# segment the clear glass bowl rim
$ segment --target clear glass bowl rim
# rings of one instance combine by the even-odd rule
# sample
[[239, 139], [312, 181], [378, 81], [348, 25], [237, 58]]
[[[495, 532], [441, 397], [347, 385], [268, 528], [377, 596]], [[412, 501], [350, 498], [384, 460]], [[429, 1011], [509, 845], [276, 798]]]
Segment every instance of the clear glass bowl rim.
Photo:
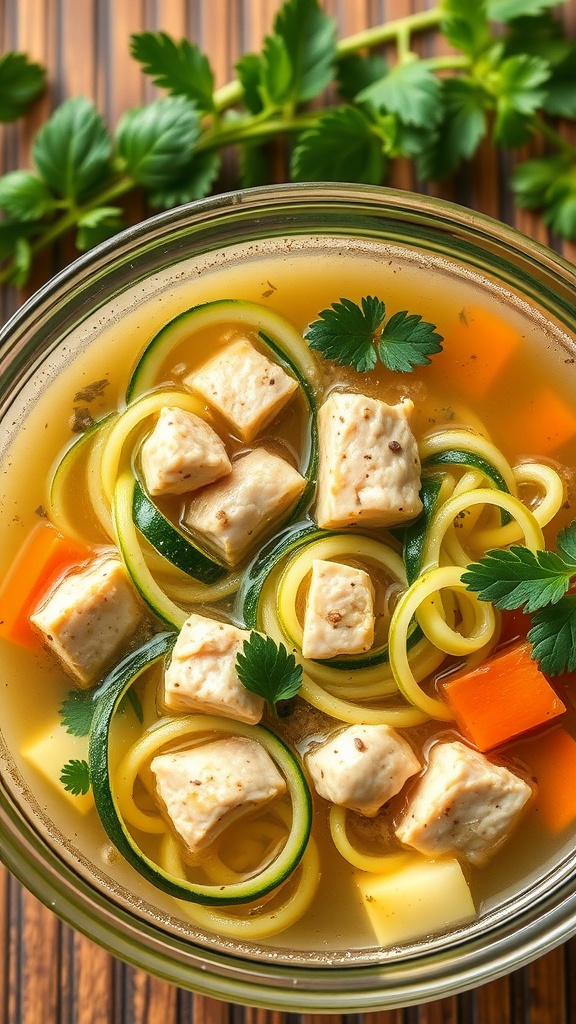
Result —
[[[198, 252], [276, 233], [363, 235], [422, 247], [466, 262], [540, 302], [556, 320], [576, 334], [575, 267], [557, 254], [506, 225], [443, 200], [390, 189], [326, 183], [272, 186], [224, 194], [161, 214], [133, 227], [75, 261], [25, 302], [0, 333], [0, 403], [56, 334], [66, 331], [136, 278], [182, 257], [187, 246]], [[414, 954], [401, 961], [357, 966], [303, 966], [256, 962], [196, 946], [156, 928], [117, 906], [63, 863], [12, 798], [11, 791], [0, 779], [0, 858], [28, 889], [59, 916], [117, 956], [172, 983], [223, 1000], [291, 1012], [359, 1012], [409, 1005], [443, 997], [483, 984], [525, 964], [576, 933], [576, 856], [551, 878], [542, 879], [513, 915], [500, 915], [466, 939], [456, 936], [422, 957]]]

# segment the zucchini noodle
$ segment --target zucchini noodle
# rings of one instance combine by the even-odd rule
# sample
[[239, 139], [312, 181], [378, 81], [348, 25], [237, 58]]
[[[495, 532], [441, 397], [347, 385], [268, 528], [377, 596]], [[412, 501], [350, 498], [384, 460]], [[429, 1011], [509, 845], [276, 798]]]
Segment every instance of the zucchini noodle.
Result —
[[425, 436], [419, 444], [419, 455], [422, 463], [436, 455], [451, 449], [460, 449], [468, 451], [479, 456], [494, 467], [503, 479], [510, 493], [516, 496], [517, 486], [513, 471], [509, 464], [500, 451], [491, 441], [469, 429], [461, 428], [454, 428], [435, 432]]
[[[514, 467], [514, 476], [518, 487], [528, 485], [535, 485], [541, 493], [541, 497], [530, 511], [539, 527], [545, 527], [561, 508], [565, 498], [563, 481], [556, 470], [545, 464], [526, 462]], [[486, 549], [494, 547], [503, 547], [521, 541], [522, 529], [518, 522], [512, 522], [503, 526], [479, 531], [473, 536], [473, 542], [479, 548]]]
[[134, 431], [138, 429], [149, 416], [159, 413], [162, 407], [177, 407], [194, 414], [203, 419], [207, 418], [206, 407], [200, 400], [189, 393], [175, 390], [163, 390], [145, 396], [127, 407], [118, 417], [110, 431], [102, 454], [100, 476], [100, 484], [106, 498], [112, 503], [116, 481], [121, 463], [124, 446]]
[[354, 867], [366, 872], [382, 874], [392, 873], [406, 865], [415, 856], [406, 852], [387, 853], [381, 856], [365, 854], [355, 848], [348, 837], [346, 825], [347, 808], [336, 805], [331, 805], [329, 813], [329, 826], [332, 839], [336, 848], [343, 858]]
[[[462, 568], [454, 566], [444, 566], [427, 571], [402, 595], [393, 613], [389, 635], [389, 653], [391, 667], [399, 690], [409, 702], [428, 716], [444, 721], [451, 721], [454, 716], [446, 703], [425, 693], [418, 684], [410, 665], [407, 652], [407, 635], [413, 616], [418, 614], [425, 599], [432, 597], [444, 588], [463, 591], [466, 585], [461, 581]], [[472, 653], [489, 642], [496, 629], [496, 621], [491, 605], [485, 602], [480, 602], [472, 595], [468, 595], [478, 606], [474, 632], [466, 638], [450, 629], [446, 636], [441, 635], [438, 639], [458, 646], [460, 654]], [[426, 631], [430, 625], [425, 607], [420, 613]], [[436, 619], [430, 632], [435, 633]]]

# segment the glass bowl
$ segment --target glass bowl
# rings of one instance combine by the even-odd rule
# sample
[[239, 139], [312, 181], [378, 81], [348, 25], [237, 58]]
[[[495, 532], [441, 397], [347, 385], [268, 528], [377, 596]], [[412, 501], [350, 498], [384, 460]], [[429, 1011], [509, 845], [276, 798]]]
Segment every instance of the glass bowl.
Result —
[[[321, 257], [322, 246], [378, 248], [381, 253], [405, 252], [475, 275], [514, 296], [570, 345], [576, 331], [575, 270], [557, 255], [502, 224], [445, 202], [396, 191], [358, 186], [325, 184], [269, 187], [220, 196], [163, 214], [120, 234], [72, 264], [27, 301], [2, 331], [0, 354], [1, 458], [5, 455], [42, 391], [76, 354], [98, 344], [99, 331], [152, 297], [158, 304], [186, 276], [223, 269], [243, 253], [292, 252], [313, 243]], [[182, 923], [151, 907], [142, 893], [133, 893], [107, 876], [105, 859], [95, 863], [42, 810], [22, 773], [4, 731], [0, 736], [0, 853], [5, 864], [26, 887], [65, 920], [116, 955], [175, 984], [224, 1000], [286, 1011], [321, 1012], [369, 1011], [429, 1001], [480, 985], [521, 966], [565, 940], [576, 931], [576, 849], [570, 840], [538, 873], [471, 924], [435, 938], [378, 953], [346, 950], [309, 952], [237, 944], [215, 938], [192, 939]]]

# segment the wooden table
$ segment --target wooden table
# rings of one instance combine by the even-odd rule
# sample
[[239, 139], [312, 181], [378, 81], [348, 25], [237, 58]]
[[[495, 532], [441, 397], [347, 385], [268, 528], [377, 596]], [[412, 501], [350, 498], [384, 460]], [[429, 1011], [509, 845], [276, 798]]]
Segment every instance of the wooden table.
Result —
[[[178, 37], [188, 36], [210, 55], [219, 86], [228, 81], [239, 53], [256, 48], [271, 25], [279, 0], [4, 0], [0, 8], [0, 47], [4, 49], [24, 49], [49, 68], [49, 90], [26, 119], [3, 131], [0, 153], [0, 171], [29, 166], [30, 140], [53, 106], [73, 94], [92, 96], [111, 126], [126, 108], [151, 99], [154, 92], [128, 55], [129, 34], [142, 29], [162, 29]], [[0, 1024], [190, 1024], [292, 1024], [293, 1016], [232, 1006], [179, 990], [118, 961], [61, 922], [5, 872], [0, 870]], [[576, 1020], [576, 939], [515, 974], [461, 996], [409, 1009], [371, 1014], [374, 1024], [573, 1024]], [[504, 220], [545, 243], [556, 244], [536, 216], [514, 210], [506, 183], [512, 163], [485, 145], [470, 168], [435, 193]], [[324, 0], [324, 7], [338, 18], [340, 35], [431, 6], [423, 0]], [[34, 285], [75, 256], [70, 244], [63, 241], [54, 254], [46, 257]], [[398, 187], [419, 190], [411, 165], [400, 163], [394, 169], [390, 183]], [[570, 0], [563, 13], [572, 35], [576, 33], [576, 0]], [[3, 316], [14, 309], [21, 297], [7, 289], [2, 296]], [[359, 1024], [361, 1015], [334, 1015], [325, 1019], [337, 1024]], [[129, 201], [128, 212], [133, 221], [146, 213], [136, 201]], [[234, 186], [232, 163], [226, 166], [222, 189]], [[575, 260], [576, 247], [568, 244], [559, 247], [567, 258]], [[315, 1024], [316, 1018], [306, 1014], [303, 1024]]]

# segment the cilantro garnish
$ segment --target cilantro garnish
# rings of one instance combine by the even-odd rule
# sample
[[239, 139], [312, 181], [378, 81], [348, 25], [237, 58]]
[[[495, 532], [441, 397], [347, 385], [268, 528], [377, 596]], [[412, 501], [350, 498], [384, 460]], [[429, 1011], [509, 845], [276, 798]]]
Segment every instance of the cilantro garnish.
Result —
[[390, 370], [410, 373], [414, 366], [429, 364], [431, 354], [441, 351], [443, 338], [436, 332], [435, 325], [422, 320], [421, 316], [403, 311], [397, 312], [386, 320], [386, 308], [383, 301], [375, 297], [368, 296], [361, 299], [361, 307], [349, 299], [343, 298], [318, 314], [318, 319], [311, 324], [305, 335], [311, 348], [320, 351], [325, 358], [333, 360], [340, 365], [351, 365], [359, 372], [365, 372], [374, 368], [378, 359]]
[[250, 638], [244, 641], [243, 652], [238, 653], [236, 663], [237, 674], [244, 687], [251, 692], [264, 698], [273, 713], [277, 713], [276, 705], [281, 701], [287, 700], [296, 695], [302, 684], [302, 667], [296, 663], [295, 658], [283, 644], [278, 644], [270, 637], [252, 631]]
[[62, 724], [68, 733], [80, 737], [86, 736], [89, 734], [95, 709], [95, 705], [90, 691], [83, 691], [75, 689], [69, 691], [58, 712], [62, 718]]
[[557, 540], [558, 553], [546, 550], [535, 553], [524, 547], [513, 546], [508, 550], [491, 549], [477, 562], [469, 565], [461, 577], [468, 590], [477, 593], [481, 600], [490, 601], [503, 610], [522, 609], [528, 613], [533, 613], [533, 625], [526, 637], [532, 645], [532, 657], [538, 661], [543, 671], [549, 675], [555, 675], [576, 669], [576, 596], [566, 594], [576, 571], [576, 521], [560, 533]]
[[89, 766], [86, 760], [82, 759], [71, 759], [63, 765], [60, 776], [60, 780], [65, 790], [75, 796], [86, 795], [91, 787], [90, 779]]

